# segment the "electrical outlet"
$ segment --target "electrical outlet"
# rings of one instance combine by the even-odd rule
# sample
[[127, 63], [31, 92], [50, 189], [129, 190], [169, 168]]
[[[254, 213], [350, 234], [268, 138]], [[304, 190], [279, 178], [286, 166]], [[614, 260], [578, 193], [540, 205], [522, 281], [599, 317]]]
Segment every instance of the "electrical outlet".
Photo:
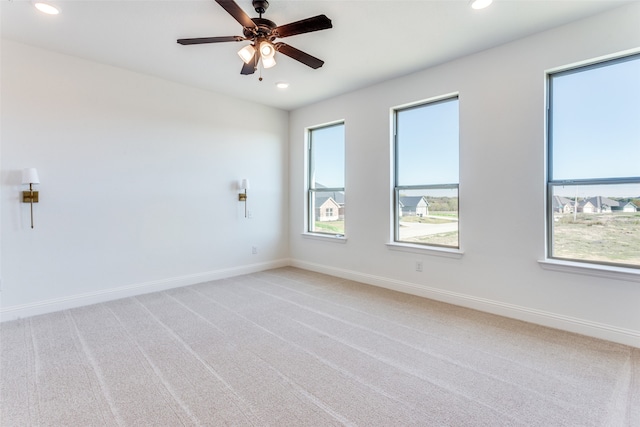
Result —
[[422, 261], [416, 261], [415, 266], [415, 270], [418, 272], [422, 272], [423, 270], [423, 265]]
[[252, 246], [252, 254], [254, 254], [254, 255], [258, 253], [258, 249], [257, 246]]
[[251, 210], [248, 210], [247, 213], [247, 217], [248, 219], [252, 219], [253, 218], [253, 214]]

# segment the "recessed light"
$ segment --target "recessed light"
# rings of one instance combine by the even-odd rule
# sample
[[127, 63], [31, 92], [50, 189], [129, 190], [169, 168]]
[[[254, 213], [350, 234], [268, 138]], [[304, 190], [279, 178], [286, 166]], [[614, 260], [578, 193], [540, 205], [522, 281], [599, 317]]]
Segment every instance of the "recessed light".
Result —
[[56, 7], [44, 2], [34, 2], [34, 6], [40, 11], [46, 14], [52, 15], [56, 15], [59, 14], [60, 10]]
[[472, 8], [477, 10], [486, 8], [487, 7], [491, 4], [493, 0], [474, 0], [473, 2], [472, 0], [471, 6]]
[[289, 87], [289, 83], [285, 82], [280, 82], [276, 83], [277, 88], [281, 89], [285, 89]]

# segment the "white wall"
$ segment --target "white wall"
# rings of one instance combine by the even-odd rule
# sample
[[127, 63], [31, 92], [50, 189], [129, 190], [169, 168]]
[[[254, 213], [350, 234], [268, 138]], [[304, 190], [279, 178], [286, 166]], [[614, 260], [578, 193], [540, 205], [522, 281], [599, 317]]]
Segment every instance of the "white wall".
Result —
[[[629, 344], [640, 346], [640, 282], [541, 269], [538, 260], [544, 259], [544, 71], [640, 46], [640, 5], [636, 4], [392, 81], [288, 113], [4, 40], [1, 45], [0, 236], [0, 317], [4, 320], [287, 264], [290, 253], [294, 265]], [[463, 257], [453, 258], [394, 251], [387, 248], [391, 230], [390, 107], [452, 92], [461, 93], [461, 229]], [[343, 244], [302, 238], [304, 210], [304, 127], [345, 118], [347, 143], [347, 242]], [[40, 202], [35, 207], [35, 229], [30, 229], [28, 205], [20, 203], [20, 169], [37, 166], [40, 174]], [[234, 186], [243, 176], [253, 180], [248, 202], [254, 218], [246, 220]], [[502, 195], [505, 199], [501, 216], [485, 206]], [[423, 261], [424, 273], [414, 272], [415, 260]], [[258, 255], [251, 255], [251, 246], [258, 246]]]
[[[286, 264], [288, 256], [288, 194], [288, 113], [119, 69], [3, 40], [1, 53], [2, 113], [1, 133], [2, 273], [1, 310], [3, 320], [164, 288], [198, 282]], [[37, 167], [40, 177], [40, 202], [34, 206], [35, 229], [29, 227], [29, 206], [19, 202], [21, 168]], [[237, 180], [250, 178], [249, 205], [254, 218], [245, 220], [242, 202], [238, 202]], [[252, 255], [251, 246], [258, 246], [258, 255]]]
[[[640, 47], [640, 4], [636, 4], [517, 41], [408, 76], [293, 111], [290, 117], [290, 218], [290, 249], [294, 265], [564, 329], [618, 341], [640, 347], [640, 275], [620, 279], [546, 270], [537, 262], [545, 257], [545, 70]], [[464, 255], [459, 258], [393, 251], [384, 244], [391, 240], [391, 189], [390, 108], [454, 92], [460, 93], [460, 167], [461, 244]], [[346, 121], [346, 244], [304, 238], [304, 128], [341, 119]], [[416, 260], [423, 261], [424, 273], [415, 272]]]

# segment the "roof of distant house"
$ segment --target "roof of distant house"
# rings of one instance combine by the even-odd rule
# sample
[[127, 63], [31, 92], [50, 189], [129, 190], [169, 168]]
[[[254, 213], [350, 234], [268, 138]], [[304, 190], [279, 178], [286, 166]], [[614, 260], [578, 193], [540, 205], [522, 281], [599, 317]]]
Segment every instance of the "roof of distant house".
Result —
[[336, 205], [340, 208], [340, 204], [335, 201], [332, 197], [316, 197], [315, 199], [315, 203], [316, 207], [319, 207], [323, 205], [329, 200], [330, 200]]
[[[327, 196], [323, 198], [326, 200], [326, 198], [331, 197], [337, 203], [342, 206], [345, 202], [344, 192], [342, 191], [332, 191], [328, 192], [322, 191], [322, 194], [327, 195]], [[315, 185], [315, 189], [317, 189], [321, 190], [328, 187], [316, 182]]]
[[400, 202], [403, 207], [413, 207], [417, 206], [423, 199], [427, 205], [428, 207], [429, 203], [424, 196], [401, 196], [400, 198]]
[[574, 204], [574, 200], [561, 196], [553, 196], [552, 201], [552, 206], [555, 208], [563, 207], [567, 205], [572, 205]]
[[619, 206], [619, 202], [602, 196], [598, 196], [587, 199], [592, 203], [597, 206], [600, 205], [615, 206]]

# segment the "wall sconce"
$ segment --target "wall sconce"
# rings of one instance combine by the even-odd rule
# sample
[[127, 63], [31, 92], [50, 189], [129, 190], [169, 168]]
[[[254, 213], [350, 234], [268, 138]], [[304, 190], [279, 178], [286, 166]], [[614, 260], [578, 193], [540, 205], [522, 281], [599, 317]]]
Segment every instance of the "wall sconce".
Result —
[[249, 180], [245, 178], [246, 179], [242, 179], [240, 187], [241, 190], [245, 190], [243, 192], [239, 194], [238, 200], [244, 202], [245, 204], [245, 219], [247, 216], [247, 191], [250, 187], [250, 185]]
[[33, 221], [33, 203], [38, 203], [39, 199], [39, 195], [38, 191], [33, 191], [33, 184], [38, 184], [40, 183], [37, 171], [35, 168], [25, 168], [22, 172], [22, 184], [24, 185], [29, 184], [29, 191], [23, 191], [23, 195], [22, 199], [23, 203], [30, 203], [31, 217], [31, 228], [34, 228]]

